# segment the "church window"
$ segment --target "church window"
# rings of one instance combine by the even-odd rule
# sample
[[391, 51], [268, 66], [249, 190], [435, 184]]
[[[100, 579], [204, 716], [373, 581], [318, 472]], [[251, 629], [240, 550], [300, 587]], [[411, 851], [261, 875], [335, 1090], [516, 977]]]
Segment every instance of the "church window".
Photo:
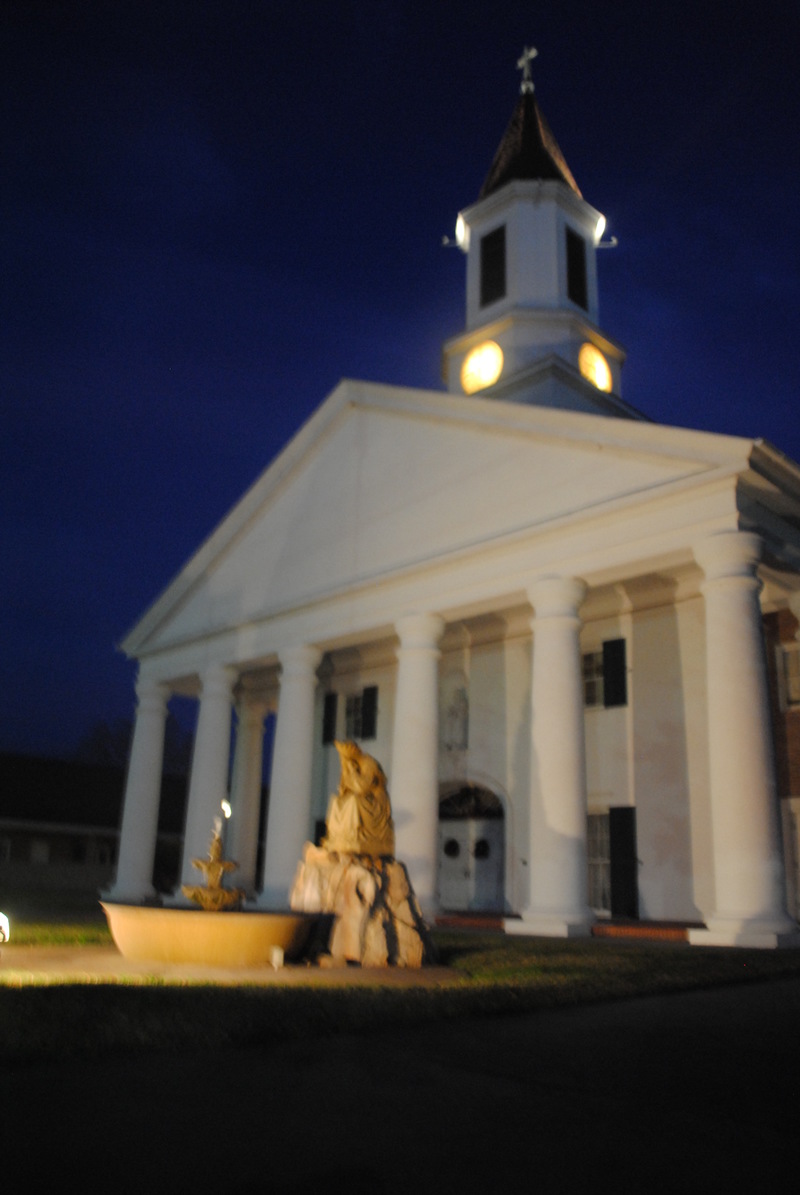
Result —
[[480, 244], [480, 303], [482, 307], [487, 306], [506, 296], [506, 245], [505, 226], [503, 225], [482, 237]]
[[610, 807], [606, 812], [589, 814], [587, 820], [587, 848], [589, 900], [590, 907], [613, 916], [638, 919], [638, 875], [639, 863], [637, 855], [636, 810], [632, 806]]
[[567, 226], [566, 236], [567, 292], [569, 299], [584, 309], [588, 311], [588, 289], [586, 251], [586, 241], [571, 228]]
[[460, 845], [457, 840], [453, 838], [450, 838], [445, 841], [443, 849], [445, 855], [449, 858], [457, 858], [460, 853]]
[[587, 841], [589, 904], [591, 908], [599, 911], [610, 912], [611, 906], [611, 871], [609, 814], [607, 813], [589, 814], [587, 821]]
[[626, 648], [625, 640], [621, 638], [602, 642], [602, 649], [583, 654], [582, 658], [584, 697], [585, 706], [589, 708], [611, 708], [627, 705], [627, 681]]
[[369, 686], [364, 689], [362, 693], [346, 697], [345, 714], [345, 734], [347, 739], [362, 740], [375, 739], [377, 731], [377, 704], [378, 690], [377, 686]]

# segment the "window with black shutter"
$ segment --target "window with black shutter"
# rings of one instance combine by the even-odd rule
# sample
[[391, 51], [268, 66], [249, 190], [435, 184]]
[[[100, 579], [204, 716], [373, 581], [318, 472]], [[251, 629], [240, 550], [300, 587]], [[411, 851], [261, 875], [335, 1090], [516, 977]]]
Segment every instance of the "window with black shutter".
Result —
[[372, 739], [376, 737], [377, 731], [377, 716], [378, 690], [377, 686], [368, 686], [359, 694], [351, 695], [346, 698], [345, 709], [345, 734], [347, 739], [358, 740]]
[[636, 810], [632, 807], [613, 807], [602, 813], [589, 813], [587, 820], [587, 853], [589, 884], [589, 903], [592, 908], [610, 913], [614, 916], [638, 919], [638, 868], [636, 829]]
[[582, 658], [584, 695], [584, 703], [589, 708], [613, 708], [627, 705], [627, 681], [626, 642], [623, 638], [603, 642], [601, 650], [585, 653]]

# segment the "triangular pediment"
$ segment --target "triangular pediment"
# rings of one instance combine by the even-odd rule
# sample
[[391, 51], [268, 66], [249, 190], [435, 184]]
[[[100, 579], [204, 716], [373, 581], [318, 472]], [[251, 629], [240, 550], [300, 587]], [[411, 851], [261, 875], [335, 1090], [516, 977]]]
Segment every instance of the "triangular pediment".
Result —
[[373, 582], [379, 583], [414, 568], [567, 518], [580, 519], [611, 503], [646, 495], [684, 479], [747, 460], [748, 441], [617, 419], [395, 387], [343, 381], [257, 481], [125, 639], [122, 647], [135, 656], [215, 631], [255, 621]]

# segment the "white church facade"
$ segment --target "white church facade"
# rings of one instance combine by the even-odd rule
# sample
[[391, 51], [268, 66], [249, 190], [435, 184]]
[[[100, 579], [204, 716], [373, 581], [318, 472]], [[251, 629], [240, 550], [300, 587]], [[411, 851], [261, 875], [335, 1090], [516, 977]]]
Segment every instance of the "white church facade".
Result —
[[[786, 864], [795, 822], [780, 807], [763, 618], [778, 614], [791, 629], [800, 615], [800, 468], [764, 441], [689, 431], [650, 423], [620, 397], [624, 351], [599, 328], [596, 257], [604, 220], [582, 197], [535, 100], [526, 55], [521, 94], [478, 201], [460, 214], [457, 234], [467, 265], [467, 330], [444, 346], [444, 392], [345, 380], [333, 391], [126, 637], [122, 649], [138, 663], [138, 702], [113, 900], [138, 901], [151, 897], [166, 704], [173, 693], [198, 699], [199, 711], [184, 838], [183, 884], [194, 882], [191, 859], [204, 854], [222, 797], [231, 796], [226, 853], [241, 864], [236, 880], [263, 907], [286, 906], [295, 867], [339, 780], [334, 739], [353, 738], [385, 766], [398, 848], [425, 911], [494, 909], [511, 932], [565, 936], [587, 933], [598, 916], [686, 922], [695, 942], [773, 946], [797, 941], [797, 923], [787, 904]], [[261, 784], [270, 785], [264, 866], [256, 867]], [[261, 775], [264, 719], [277, 714], [271, 775]]]

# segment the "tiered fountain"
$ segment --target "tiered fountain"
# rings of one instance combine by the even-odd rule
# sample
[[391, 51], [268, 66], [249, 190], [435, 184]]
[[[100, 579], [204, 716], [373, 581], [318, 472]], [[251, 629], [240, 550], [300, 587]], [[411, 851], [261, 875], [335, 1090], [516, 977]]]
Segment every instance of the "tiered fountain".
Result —
[[301, 955], [317, 916], [295, 912], [268, 912], [241, 909], [245, 894], [241, 889], [225, 889], [223, 882], [226, 874], [238, 868], [235, 862], [224, 859], [220, 819], [215, 819], [207, 859], [194, 859], [192, 865], [202, 873], [205, 883], [195, 886], [182, 886], [182, 893], [200, 908], [130, 905], [101, 902], [115, 943], [124, 957], [131, 960], [168, 963], [187, 963], [229, 968], [273, 966]]

